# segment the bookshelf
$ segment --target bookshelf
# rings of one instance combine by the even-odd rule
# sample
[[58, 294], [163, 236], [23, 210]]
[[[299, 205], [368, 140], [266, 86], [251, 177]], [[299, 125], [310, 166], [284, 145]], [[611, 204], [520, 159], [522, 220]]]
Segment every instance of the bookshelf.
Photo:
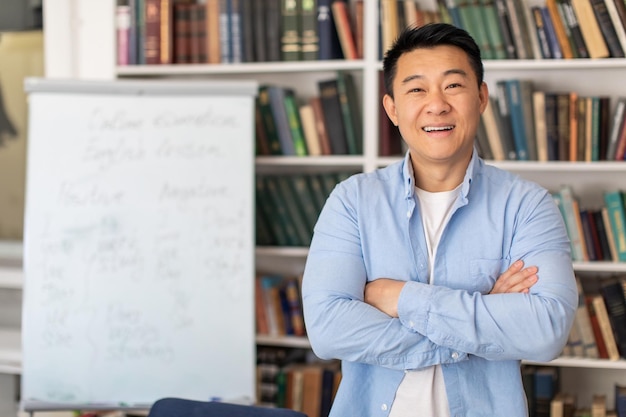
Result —
[[[114, 1], [86, 5], [68, 0], [50, 0], [44, 4], [46, 46], [51, 53], [46, 54], [46, 76], [106, 79], [125, 78], [214, 78], [236, 80], [253, 78], [261, 82], [273, 82], [296, 89], [299, 96], [307, 97], [314, 94], [317, 81], [333, 76], [337, 70], [351, 71], [358, 80], [362, 102], [364, 142], [362, 155], [339, 155], [315, 157], [256, 157], [255, 168], [257, 173], [272, 173], [321, 172], [338, 169], [370, 171], [397, 161], [399, 157], [379, 157], [378, 117], [367, 117], [378, 114], [378, 73], [382, 67], [378, 57], [378, 27], [379, 11], [377, 1], [364, 1], [364, 59], [309, 62], [275, 62], [211, 65], [205, 64], [183, 65], [115, 66]], [[562, 60], [540, 59], [485, 61], [485, 79], [494, 94], [496, 80], [511, 78], [529, 78], [541, 89], [576, 91], [581, 95], [604, 94], [614, 99], [626, 94], [626, 87], [621, 83], [626, 66], [626, 58], [610, 58], [606, 59], [576, 59]], [[500, 161], [491, 163], [555, 190], [563, 184], [570, 184], [583, 205], [600, 206], [602, 191], [622, 187], [626, 172], [626, 162], [572, 162]], [[579, 405], [590, 404], [592, 392], [605, 392], [612, 405], [613, 383], [626, 384], [626, 360], [612, 361], [563, 357], [549, 363], [562, 369], [563, 389], [578, 393]], [[302, 273], [307, 252], [304, 247], [257, 247], [256, 264], [258, 270], [289, 275]], [[583, 278], [626, 274], [626, 264], [617, 262], [574, 262], [575, 271]], [[256, 340], [259, 345], [309, 349], [308, 341], [301, 337], [272, 337], [259, 335]], [[21, 286], [21, 273], [17, 267], [0, 267], [0, 287], [19, 290]], [[19, 245], [0, 247], [2, 253], [10, 253], [12, 259], [21, 259]], [[16, 338], [0, 332], [0, 341]], [[529, 5], [542, 4], [541, 0], [526, 0]], [[0, 342], [0, 356], [5, 345]], [[20, 372], [17, 364], [13, 371]]]

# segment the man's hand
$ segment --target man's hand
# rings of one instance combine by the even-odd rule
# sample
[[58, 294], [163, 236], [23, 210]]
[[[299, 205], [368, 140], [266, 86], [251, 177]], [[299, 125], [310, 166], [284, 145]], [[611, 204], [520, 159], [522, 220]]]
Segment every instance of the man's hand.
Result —
[[534, 266], [523, 268], [524, 264], [522, 260], [518, 260], [511, 265], [508, 270], [499, 276], [489, 294], [514, 293], [529, 293], [529, 288], [537, 282], [538, 278], [537, 274], [538, 268]]

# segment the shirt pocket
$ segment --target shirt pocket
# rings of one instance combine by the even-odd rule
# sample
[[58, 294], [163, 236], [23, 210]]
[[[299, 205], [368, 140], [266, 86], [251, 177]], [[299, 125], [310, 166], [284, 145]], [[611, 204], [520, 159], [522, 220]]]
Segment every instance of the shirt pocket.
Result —
[[473, 290], [486, 295], [493, 287], [501, 273], [501, 269], [504, 261], [503, 259], [475, 259], [470, 262], [470, 275], [474, 286]]

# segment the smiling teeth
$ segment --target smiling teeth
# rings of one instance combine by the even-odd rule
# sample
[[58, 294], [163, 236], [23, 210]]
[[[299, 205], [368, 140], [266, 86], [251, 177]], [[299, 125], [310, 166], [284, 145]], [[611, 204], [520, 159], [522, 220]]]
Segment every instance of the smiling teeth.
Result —
[[452, 126], [446, 126], [444, 127], [424, 127], [423, 130], [427, 131], [425, 132], [440, 131], [450, 130], [454, 127]]

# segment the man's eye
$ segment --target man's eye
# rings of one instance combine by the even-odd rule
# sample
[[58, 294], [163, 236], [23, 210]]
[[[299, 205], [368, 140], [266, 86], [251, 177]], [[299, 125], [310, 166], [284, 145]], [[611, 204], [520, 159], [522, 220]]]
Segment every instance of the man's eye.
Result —
[[448, 88], [457, 88], [463, 86], [459, 83], [453, 83], [449, 85]]

